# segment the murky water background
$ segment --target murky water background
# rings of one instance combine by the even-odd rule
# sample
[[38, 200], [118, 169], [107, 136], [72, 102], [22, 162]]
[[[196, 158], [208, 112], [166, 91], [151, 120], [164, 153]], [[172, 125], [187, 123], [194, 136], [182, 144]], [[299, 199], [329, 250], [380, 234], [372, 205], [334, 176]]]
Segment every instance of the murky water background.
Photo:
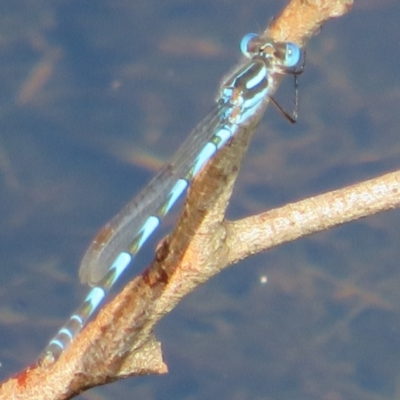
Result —
[[[33, 361], [60, 326], [82, 300], [87, 290], [78, 283], [77, 270], [82, 254], [99, 227], [115, 214], [149, 179], [211, 107], [219, 81], [237, 60], [239, 39], [247, 32], [260, 30], [285, 3], [281, 1], [192, 0], [188, 1], [34, 1], [21, 0], [12, 2], [0, 1], [0, 257], [2, 261], [0, 287], [0, 375], [3, 379]], [[80, 399], [324, 399], [328, 400], [349, 399], [375, 400], [399, 398], [400, 344], [400, 212], [395, 210], [297, 241], [247, 260], [221, 274], [189, 296], [158, 325], [157, 336], [162, 342], [170, 374], [131, 379], [87, 392]], [[345, 17], [328, 23], [308, 45], [306, 71], [300, 79], [300, 119], [293, 127], [270, 107], [248, 155], [231, 204], [230, 217], [237, 218], [373, 177], [400, 167], [400, 48], [400, 5], [394, 0], [376, 2], [363, 0]], [[293, 98], [290, 78], [277, 96], [285, 108], [290, 109]], [[151, 244], [138, 267], [139, 271], [152, 256]], [[266, 275], [268, 284], [260, 283]]]

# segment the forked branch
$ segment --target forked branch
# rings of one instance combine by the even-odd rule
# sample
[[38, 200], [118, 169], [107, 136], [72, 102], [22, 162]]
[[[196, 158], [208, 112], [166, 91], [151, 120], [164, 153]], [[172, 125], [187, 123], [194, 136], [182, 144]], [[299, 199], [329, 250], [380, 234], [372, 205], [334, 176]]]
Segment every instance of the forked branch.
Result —
[[[355, 187], [324, 195], [239, 221], [233, 222], [225, 221], [225, 213], [242, 160], [258, 121], [252, 125], [244, 130], [219, 152], [195, 180], [190, 190], [183, 211], [174, 231], [162, 243], [157, 250], [155, 261], [120, 292], [78, 336], [55, 363], [45, 362], [28, 368], [2, 384], [0, 388], [0, 399], [67, 399], [91, 387], [135, 375], [165, 373], [167, 368], [162, 359], [161, 347], [152, 334], [155, 324], [177, 304], [185, 295], [223, 269], [248, 256], [284, 242], [357, 218], [398, 206], [399, 172]], [[352, 0], [292, 0], [264, 34], [277, 41], [289, 41], [304, 46], [309, 38], [329, 19], [345, 14], [352, 7]]]

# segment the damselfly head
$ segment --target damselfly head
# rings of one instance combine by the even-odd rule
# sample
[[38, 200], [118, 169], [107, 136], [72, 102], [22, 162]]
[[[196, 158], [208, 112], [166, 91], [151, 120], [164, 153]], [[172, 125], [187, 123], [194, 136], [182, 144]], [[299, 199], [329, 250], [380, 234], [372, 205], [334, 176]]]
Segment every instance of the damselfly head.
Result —
[[254, 33], [249, 33], [242, 38], [240, 45], [241, 53], [247, 58], [260, 57], [271, 67], [276, 69], [276, 72], [293, 72], [301, 62], [302, 58], [302, 50], [296, 44], [289, 42], [277, 42], [269, 38], [264, 38]]

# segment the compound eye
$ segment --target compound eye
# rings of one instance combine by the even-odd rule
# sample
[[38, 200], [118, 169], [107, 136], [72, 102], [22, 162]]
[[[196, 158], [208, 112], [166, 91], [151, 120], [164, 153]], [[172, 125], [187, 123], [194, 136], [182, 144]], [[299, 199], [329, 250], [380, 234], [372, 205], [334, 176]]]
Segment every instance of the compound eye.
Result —
[[290, 68], [295, 66], [299, 63], [301, 56], [301, 52], [300, 48], [296, 45], [292, 43], [287, 43], [286, 46], [286, 51], [285, 60], [284, 62], [286, 67]]
[[257, 54], [259, 50], [259, 46], [257, 46], [258, 38], [259, 38], [257, 34], [253, 33], [247, 33], [242, 39], [240, 43], [240, 49], [242, 53], [245, 57], [250, 59], [251, 58], [256, 54]]

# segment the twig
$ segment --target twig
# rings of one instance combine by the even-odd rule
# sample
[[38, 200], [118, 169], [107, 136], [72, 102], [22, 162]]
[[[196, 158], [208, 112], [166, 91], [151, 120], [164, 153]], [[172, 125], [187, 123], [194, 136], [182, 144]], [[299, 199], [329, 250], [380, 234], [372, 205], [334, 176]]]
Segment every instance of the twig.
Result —
[[[87, 326], [56, 362], [29, 367], [0, 386], [0, 399], [68, 399], [88, 388], [117, 380], [128, 376], [165, 373], [167, 368], [162, 359], [161, 348], [152, 333], [155, 324], [179, 302], [182, 297], [232, 263], [278, 243], [274, 236], [283, 227], [281, 237], [288, 240], [334, 225], [322, 217], [319, 223], [317, 218], [331, 214], [330, 207], [334, 209], [339, 202], [320, 199], [323, 205], [320, 209], [316, 199], [283, 209], [284, 216], [278, 218], [276, 211], [233, 223], [224, 222], [225, 212], [241, 162], [258, 121], [252, 125], [239, 135], [215, 157], [194, 182], [175, 230], [158, 248], [155, 261], [149, 268], [125, 287], [123, 291], [100, 311], [96, 319]], [[303, 46], [326, 20], [346, 13], [352, 7], [352, 0], [293, 0], [265, 34], [278, 41], [291, 41]], [[245, 238], [252, 238], [247, 248], [239, 247], [238, 243]], [[271, 216], [276, 218], [266, 223]], [[308, 216], [310, 225], [305, 221]]]
[[227, 238], [226, 240], [230, 253], [226, 260], [229, 265], [237, 262], [251, 255], [271, 248], [284, 243], [355, 220], [389, 210], [400, 206], [400, 170], [364, 182], [297, 202], [265, 213], [233, 222], [226, 222]]

